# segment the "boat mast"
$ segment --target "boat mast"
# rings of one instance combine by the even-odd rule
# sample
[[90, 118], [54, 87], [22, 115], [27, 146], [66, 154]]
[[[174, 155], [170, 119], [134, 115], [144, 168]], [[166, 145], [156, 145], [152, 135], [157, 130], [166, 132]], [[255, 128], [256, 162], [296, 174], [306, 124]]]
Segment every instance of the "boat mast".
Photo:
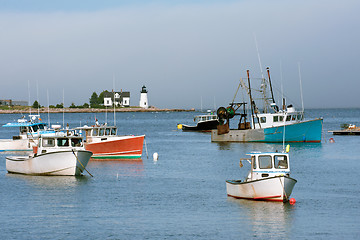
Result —
[[264, 102], [263, 111], [265, 113], [267, 113], [267, 103], [266, 90], [267, 86], [264, 76], [262, 66], [261, 60], [259, 52], [259, 50], [255, 33], [254, 32], [254, 36], [256, 48], [258, 57], [259, 65], [261, 73], [262, 81], [260, 89], [261, 87], [262, 89]]
[[116, 106], [115, 99], [115, 91], [114, 93], [115, 89], [115, 77], [113, 73], [113, 86], [114, 90], [113, 91], [114, 105], [114, 126], [116, 126], [116, 113], [115, 104]]
[[[275, 101], [273, 93], [272, 85], [270, 76], [269, 67], [265, 68], [267, 69], [268, 76], [270, 87], [271, 94], [273, 103], [276, 104]], [[277, 106], [273, 106], [277, 109], [275, 110], [278, 111], [278, 107]]]
[[251, 117], [253, 125], [254, 130], [255, 128], [254, 114], [254, 112], [258, 121], [258, 123], [261, 129], [261, 126], [257, 115], [255, 102], [253, 101], [251, 91], [250, 79], [249, 74], [249, 70], [247, 70], [248, 83], [249, 87], [249, 92], [251, 107]]
[[302, 106], [302, 112], [304, 112], [304, 106], [303, 99], [302, 84], [301, 74], [300, 67], [300, 63], [299, 61], [298, 66], [299, 73], [300, 87], [301, 98]]

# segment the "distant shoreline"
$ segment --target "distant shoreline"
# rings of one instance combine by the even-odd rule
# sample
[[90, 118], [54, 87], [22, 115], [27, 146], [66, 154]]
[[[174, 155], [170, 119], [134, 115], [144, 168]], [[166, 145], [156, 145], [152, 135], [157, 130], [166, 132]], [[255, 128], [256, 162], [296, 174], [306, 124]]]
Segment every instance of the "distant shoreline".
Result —
[[[69, 113], [91, 113], [108, 112], [112, 112], [115, 110], [112, 108], [105, 109], [93, 108], [48, 108], [42, 108], [38, 109], [32, 108], [31, 111], [34, 115], [35, 114], [39, 113], [37, 112], [44, 113], [64, 113], [62, 112]], [[166, 109], [168, 108], [163, 109], [152, 107], [148, 108], [148, 109], [136, 107], [125, 107], [123, 108], [115, 108], [116, 112], [186, 112], [195, 111], [195, 109], [194, 108], [190, 109]], [[28, 114], [30, 111], [29, 109], [11, 109], [7, 110], [3, 109], [0, 109], [0, 114]]]

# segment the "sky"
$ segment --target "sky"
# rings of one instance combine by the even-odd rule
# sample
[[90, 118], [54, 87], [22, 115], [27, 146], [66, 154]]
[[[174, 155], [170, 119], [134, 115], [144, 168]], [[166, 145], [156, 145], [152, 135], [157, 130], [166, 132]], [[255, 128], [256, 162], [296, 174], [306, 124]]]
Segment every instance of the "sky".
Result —
[[[139, 106], [141, 86], [145, 85], [148, 91], [149, 105], [161, 108], [215, 108], [228, 105], [233, 99], [241, 77], [246, 79], [246, 70], [250, 71], [250, 78], [258, 78], [266, 74], [265, 69], [269, 66], [276, 100], [280, 99], [282, 86], [288, 103], [301, 108], [301, 86], [305, 108], [360, 107], [360, 81], [358, 73], [360, 50], [360, 0], [305, 0], [301, 1], [285, 0], [252, 0], [234, 1], [224, 0], [162, 1], [121, 1], [109, 0], [105, 1], [85, 0], [72, 1], [24, 0], [0, 0], [0, 82], [0, 99], [23, 100], [33, 102], [38, 99], [41, 105], [55, 105], [63, 101], [63, 91], [66, 106], [72, 104], [81, 105], [88, 101], [94, 90], [98, 94], [104, 90], [131, 91], [131, 106]], [[238, 94], [236, 101], [242, 101], [242, 95]]]

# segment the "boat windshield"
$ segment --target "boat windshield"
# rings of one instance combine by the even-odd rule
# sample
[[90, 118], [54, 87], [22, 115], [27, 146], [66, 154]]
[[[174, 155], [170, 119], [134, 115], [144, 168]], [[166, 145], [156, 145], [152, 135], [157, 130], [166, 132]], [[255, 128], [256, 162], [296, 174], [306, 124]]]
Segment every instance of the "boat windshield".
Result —
[[288, 167], [288, 165], [287, 156], [283, 155], [276, 155], [275, 157], [274, 155], [274, 160], [275, 168], [280, 169], [287, 169]]
[[74, 147], [81, 147], [82, 145], [82, 139], [80, 138], [72, 138], [71, 141], [71, 146]]
[[44, 138], [42, 141], [42, 146], [45, 147], [54, 147], [55, 145], [55, 139], [53, 138]]
[[116, 135], [116, 128], [111, 128], [111, 135]]
[[105, 133], [105, 135], [108, 135], [106, 136], [110, 135], [110, 128], [106, 128]]
[[58, 138], [57, 141], [57, 146], [60, 147], [68, 147], [69, 145], [69, 139], [67, 138]]
[[261, 155], [263, 156], [258, 156], [259, 168], [262, 169], [271, 169], [272, 167], [272, 157], [269, 155]]
[[103, 136], [104, 134], [104, 128], [100, 128], [99, 131], [99, 136]]
[[98, 136], [99, 129], [98, 128], [94, 128], [93, 131], [92, 136]]

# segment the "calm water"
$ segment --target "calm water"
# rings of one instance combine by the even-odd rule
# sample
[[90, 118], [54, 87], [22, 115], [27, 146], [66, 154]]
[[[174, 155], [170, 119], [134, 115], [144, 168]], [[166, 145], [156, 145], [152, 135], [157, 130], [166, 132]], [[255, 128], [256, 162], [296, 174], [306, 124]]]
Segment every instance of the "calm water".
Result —
[[[116, 119], [120, 132], [126, 134], [146, 134], [146, 143], [149, 159], [144, 148], [143, 158], [139, 161], [91, 161], [87, 168], [94, 176], [93, 178], [86, 174], [81, 177], [44, 177], [7, 174], [5, 164], [5, 158], [9, 153], [0, 153], [0, 239], [246, 239], [357, 239], [360, 234], [360, 185], [359, 181], [360, 157], [360, 136], [333, 136], [326, 131], [339, 129], [341, 123], [351, 123], [360, 125], [360, 109], [308, 110], [307, 118], [324, 116], [324, 139], [335, 138], [335, 143], [324, 142], [320, 144], [292, 144], [290, 149], [292, 177], [298, 180], [292, 195], [297, 201], [295, 205], [278, 203], [237, 200], [226, 196], [225, 179], [242, 179], [247, 173], [247, 169], [238, 167], [239, 159], [251, 151], [271, 151], [283, 149], [281, 144], [255, 144], [233, 143], [227, 144], [211, 143], [210, 134], [202, 133], [181, 132], [176, 129], [177, 123], [191, 123], [195, 112], [165, 113], [117, 113]], [[65, 114], [65, 122], [69, 122], [71, 127], [93, 123], [95, 114]], [[16, 134], [18, 129], [0, 128], [0, 138], [9, 138]], [[20, 115], [0, 115], [0, 125], [17, 119]], [[50, 114], [51, 123], [62, 122], [63, 114]], [[152, 159], [153, 152], [159, 152], [159, 160], [155, 163]], [[106, 120], [105, 114], [96, 114], [101, 123]], [[113, 115], [107, 114], [108, 123], [113, 123]], [[43, 120], [47, 122], [47, 114], [43, 114]]]

